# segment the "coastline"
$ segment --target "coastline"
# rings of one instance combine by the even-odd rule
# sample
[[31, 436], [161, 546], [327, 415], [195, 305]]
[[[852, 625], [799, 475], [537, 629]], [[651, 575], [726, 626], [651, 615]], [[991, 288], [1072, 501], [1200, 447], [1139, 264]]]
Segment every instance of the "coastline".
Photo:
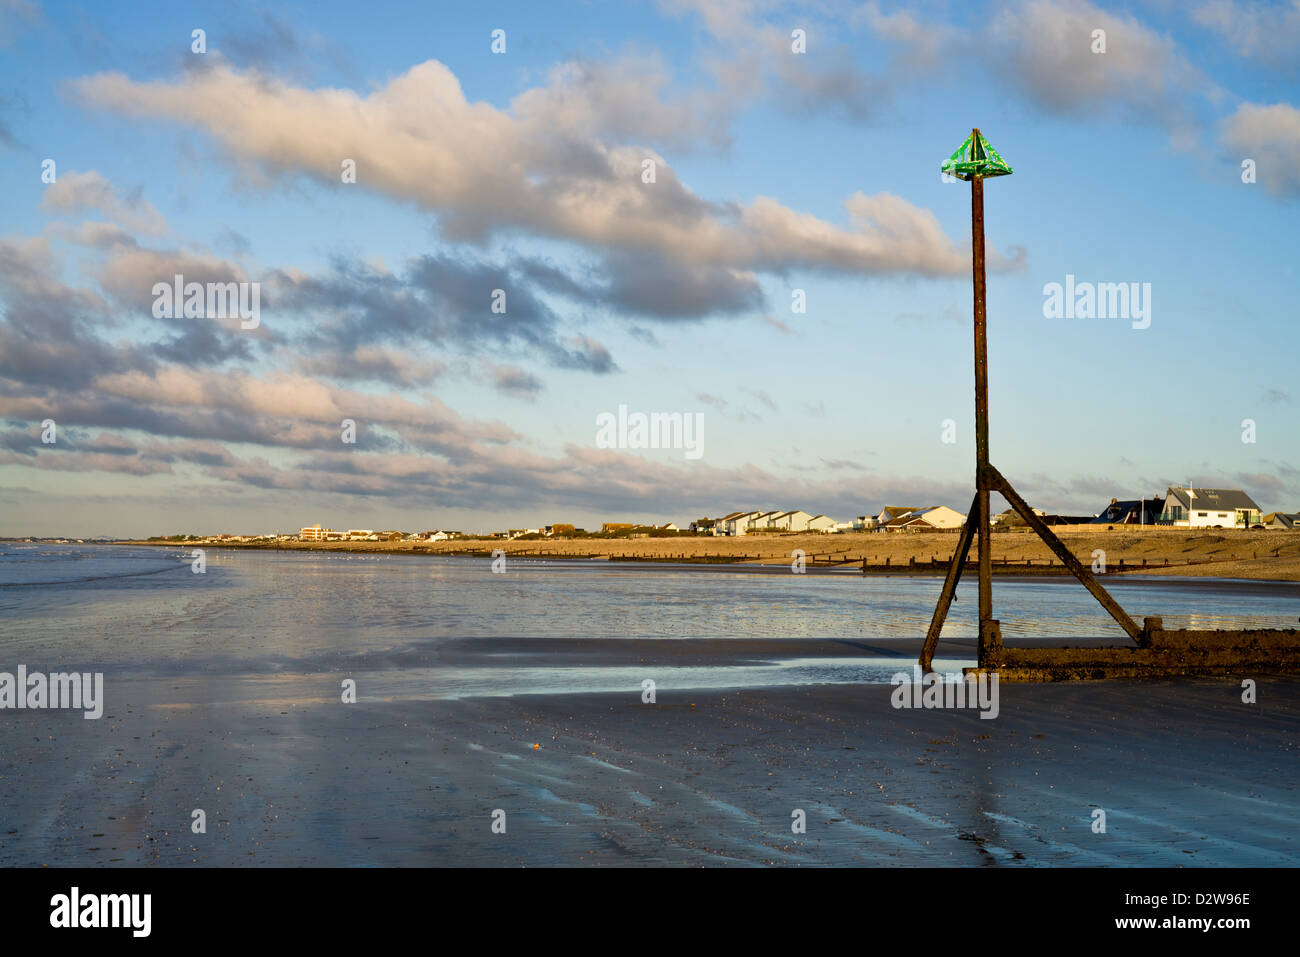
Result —
[[[165, 547], [401, 554], [485, 558], [499, 551], [509, 558], [686, 565], [717, 570], [789, 570], [795, 551], [802, 551], [807, 572], [836, 571], [849, 574], [943, 576], [958, 538], [952, 533], [847, 533], [839, 534], [754, 535], [734, 538], [699, 536], [636, 539], [610, 538], [527, 540], [464, 538], [439, 542], [369, 541], [312, 542], [124, 541], [113, 544]], [[1092, 566], [1104, 552], [1107, 576], [1162, 576], [1300, 582], [1300, 532], [1218, 530], [1210, 532], [1169, 529], [1128, 530], [1124, 527], [1066, 526], [1055, 530], [1081, 562]], [[1069, 572], [1040, 539], [1028, 532], [1010, 531], [993, 535], [993, 574], [998, 576], [1049, 577], [1069, 576]], [[974, 570], [974, 561], [968, 561], [965, 575]]]

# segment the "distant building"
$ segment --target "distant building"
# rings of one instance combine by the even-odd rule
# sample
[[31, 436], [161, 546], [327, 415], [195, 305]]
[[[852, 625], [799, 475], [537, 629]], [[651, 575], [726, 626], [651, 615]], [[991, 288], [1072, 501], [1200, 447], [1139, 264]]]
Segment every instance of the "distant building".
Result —
[[[1014, 509], [1009, 508], [991, 517], [990, 522], [991, 526], [1023, 526], [1027, 524], [1024, 520]], [[1047, 515], [1044, 510], [1037, 508], [1031, 508], [1032, 512], [1041, 518], [1046, 519]]]
[[810, 517], [806, 524], [807, 531], [828, 532], [834, 530], [837, 524], [834, 520], [822, 514]]
[[1261, 522], [1267, 529], [1300, 529], [1300, 513], [1292, 513], [1274, 512], [1263, 516]]
[[751, 519], [763, 513], [751, 511], [730, 513], [717, 520], [713, 530], [715, 535], [729, 536], [744, 535], [749, 530]]
[[602, 524], [601, 530], [602, 534], [606, 534], [629, 531], [637, 527], [635, 523], [621, 523], [617, 522], [611, 523], [607, 522]]
[[1243, 490], [1198, 488], [1190, 487], [1168, 488], [1161, 514], [1160, 523], [1177, 527], [1220, 527], [1224, 528], [1247, 527], [1261, 523], [1260, 507]]
[[910, 506], [905, 507], [893, 506], [885, 506], [874, 518], [874, 527], [882, 526], [904, 515], [914, 513], [920, 510], [920, 507]]
[[926, 506], [903, 512], [899, 509], [893, 509], [902, 512], [887, 521], [875, 526], [886, 531], [897, 531], [904, 530], [915, 531], [960, 529], [965, 523], [967, 517], [946, 506]]
[[783, 512], [771, 518], [766, 527], [781, 530], [794, 532], [807, 531], [809, 521], [814, 517], [803, 510], [794, 510]]
[[1155, 525], [1159, 520], [1165, 504], [1164, 499], [1157, 497], [1152, 499], [1122, 500], [1112, 499], [1110, 504], [1091, 520], [1091, 524], [1142, 524]]
[[321, 525], [315, 523], [315, 525], [301, 528], [298, 536], [301, 541], [322, 541], [326, 539], [327, 533], [332, 530], [323, 529]]

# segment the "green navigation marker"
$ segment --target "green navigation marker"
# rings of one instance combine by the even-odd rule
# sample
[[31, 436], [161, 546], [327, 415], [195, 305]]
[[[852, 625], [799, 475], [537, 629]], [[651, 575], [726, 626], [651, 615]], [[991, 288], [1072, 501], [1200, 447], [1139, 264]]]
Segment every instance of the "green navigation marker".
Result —
[[941, 166], [941, 172], [963, 180], [970, 180], [976, 177], [988, 177], [1010, 175], [1013, 171], [983, 135], [974, 130], [960, 146]]

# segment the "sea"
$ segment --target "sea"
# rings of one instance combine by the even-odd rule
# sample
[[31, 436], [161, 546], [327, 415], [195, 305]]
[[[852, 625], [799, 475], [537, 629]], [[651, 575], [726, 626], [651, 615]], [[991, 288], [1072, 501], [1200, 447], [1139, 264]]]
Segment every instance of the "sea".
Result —
[[[349, 671], [374, 676], [391, 695], [431, 698], [618, 690], [639, 684], [644, 668], [545, 660], [546, 640], [598, 639], [613, 649], [626, 639], [741, 639], [760, 649], [771, 638], [771, 660], [679, 667], [667, 674], [679, 688], [886, 681], [914, 658], [914, 641], [925, 633], [941, 583], [939, 577], [863, 576], [852, 571], [798, 575], [783, 567], [746, 570], [686, 564], [511, 558], [499, 573], [488, 558], [206, 548], [200, 573], [193, 548], [0, 542], [0, 672], [21, 663], [30, 669], [100, 671], [143, 677], [230, 678]], [[1166, 628], [1291, 628], [1300, 620], [1300, 583], [1117, 576], [1104, 583], [1131, 616], [1162, 615]], [[1126, 638], [1107, 614], [1073, 578], [995, 579], [994, 605], [1008, 645], [1022, 637]], [[963, 581], [943, 633], [944, 639], [965, 639], [971, 658], [950, 655], [935, 662], [937, 671], [972, 664], [976, 617], [975, 582]], [[787, 653], [777, 639], [843, 640], [853, 653], [807, 661]], [[483, 650], [471, 663], [443, 661], [436, 651], [452, 642]], [[492, 652], [494, 639], [534, 639], [526, 656]], [[863, 656], [862, 643], [883, 653]]]

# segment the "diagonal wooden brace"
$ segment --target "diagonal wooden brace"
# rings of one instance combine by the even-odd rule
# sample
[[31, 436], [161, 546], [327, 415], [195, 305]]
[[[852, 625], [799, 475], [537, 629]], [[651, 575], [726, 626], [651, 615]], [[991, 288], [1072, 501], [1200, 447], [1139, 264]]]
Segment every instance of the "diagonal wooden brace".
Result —
[[958, 583], [960, 579], [975, 533], [979, 517], [980, 498], [978, 492], [973, 501], [955, 551], [925, 639], [918, 663], [923, 673], [929, 673], [939, 637]]
[[996, 468], [989, 464], [988, 473], [991, 487], [1000, 493], [1088, 590], [1134, 641], [1138, 641], [1143, 631], [1099, 583], [1088, 568], [1083, 565], [1018, 494]]

